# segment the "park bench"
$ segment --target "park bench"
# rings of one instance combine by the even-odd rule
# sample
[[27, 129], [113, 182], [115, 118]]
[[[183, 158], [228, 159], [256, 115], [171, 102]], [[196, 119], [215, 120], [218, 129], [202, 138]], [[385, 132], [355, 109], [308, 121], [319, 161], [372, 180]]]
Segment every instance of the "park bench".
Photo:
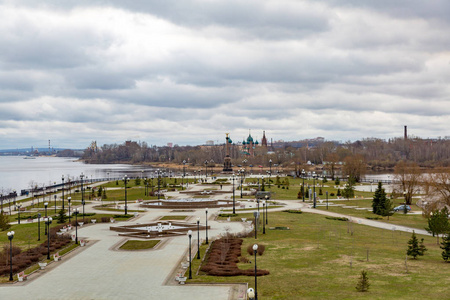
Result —
[[85, 246], [85, 242], [86, 244], [85, 240], [80, 240], [80, 245], [81, 247]]
[[45, 262], [41, 262], [43, 263], [39, 262], [38, 264], [41, 270], [43, 270], [47, 265], [47, 263]]
[[53, 255], [55, 263], [57, 261], [59, 261], [61, 260], [61, 255], [60, 257], [59, 252], [58, 252]]
[[18, 278], [18, 281], [21, 282], [25, 280], [27, 280], [28, 276], [29, 275], [25, 275], [24, 271], [21, 272], [17, 274]]

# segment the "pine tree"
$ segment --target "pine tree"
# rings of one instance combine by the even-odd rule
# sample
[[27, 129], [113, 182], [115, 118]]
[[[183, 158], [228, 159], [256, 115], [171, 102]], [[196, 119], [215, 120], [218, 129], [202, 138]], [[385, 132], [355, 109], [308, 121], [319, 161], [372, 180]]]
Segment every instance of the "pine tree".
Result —
[[104, 187], [100, 186], [97, 193], [97, 197], [101, 197], [103, 192], [103, 188]]
[[449, 231], [450, 227], [448, 219], [448, 211], [446, 207], [445, 206], [442, 210], [438, 210], [432, 213], [428, 219], [428, 227], [424, 229], [433, 234], [433, 236], [437, 235], [437, 242], [439, 245], [439, 234], [443, 234]]
[[102, 199], [105, 200], [103, 199], [107, 199], [106, 190], [107, 189], [103, 189]]
[[0, 229], [3, 231], [8, 230], [11, 226], [8, 221], [8, 219], [7, 214], [6, 216], [2, 210], [0, 213]]
[[341, 196], [341, 192], [339, 187], [337, 191], [337, 196], [340, 197]]
[[443, 249], [442, 256], [444, 260], [444, 261], [449, 262], [450, 260], [450, 233], [449, 233], [444, 236], [443, 236], [440, 248]]
[[323, 195], [323, 193], [322, 188], [319, 188], [319, 195]]
[[349, 182], [345, 187], [342, 193], [343, 196], [348, 199], [354, 197], [354, 190], [353, 185]]
[[414, 231], [413, 231], [411, 239], [408, 242], [407, 256], [413, 256], [413, 257], [415, 260], [417, 256], [423, 255], [420, 250], [419, 243]]
[[379, 207], [378, 215], [385, 216], [387, 216], [389, 221], [389, 216], [393, 215], [394, 213], [393, 209], [394, 207], [394, 202], [389, 199], [385, 198], [382, 203], [382, 205], [383, 206]]
[[335, 181], [335, 185], [340, 185], [340, 181], [339, 178], [336, 178]]
[[378, 182], [378, 186], [374, 194], [372, 203], [373, 213], [375, 214], [379, 214], [380, 206], [380, 204], [383, 200], [383, 198], [386, 199], [386, 195], [385, 191], [382, 187], [382, 183], [380, 182]]
[[59, 212], [57, 219], [57, 223], [65, 223], [66, 217], [64, 208], [63, 210], [62, 208]]
[[367, 275], [367, 271], [363, 270], [361, 273], [361, 277], [360, 277], [356, 286], [356, 290], [360, 292], [367, 292], [369, 288], [370, 284], [369, 285], [369, 280]]

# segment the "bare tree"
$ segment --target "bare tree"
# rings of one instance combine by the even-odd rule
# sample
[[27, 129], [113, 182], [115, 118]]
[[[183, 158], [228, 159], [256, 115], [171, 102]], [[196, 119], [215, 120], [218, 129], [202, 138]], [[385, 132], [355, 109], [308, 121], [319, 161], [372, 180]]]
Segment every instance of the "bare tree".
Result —
[[409, 162], [401, 161], [397, 163], [394, 169], [394, 186], [396, 190], [400, 191], [404, 195], [406, 204], [411, 205], [413, 195], [420, 191], [421, 186], [423, 182], [423, 175], [421, 170], [419, 166], [413, 162]]

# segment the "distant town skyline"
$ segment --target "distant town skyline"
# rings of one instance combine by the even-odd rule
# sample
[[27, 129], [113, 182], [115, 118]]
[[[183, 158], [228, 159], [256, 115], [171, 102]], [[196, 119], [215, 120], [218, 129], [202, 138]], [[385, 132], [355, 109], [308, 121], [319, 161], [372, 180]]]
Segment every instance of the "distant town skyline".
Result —
[[448, 43], [450, 2], [442, 0], [425, 1], [417, 0], [402, 1], [326, 0], [309, 1], [293, 0], [205, 1], [201, 0], [169, 1], [72, 0], [66, 1], [0, 0], [0, 149], [46, 147], [49, 139], [55, 148], [84, 149], [95, 139], [100, 145], [134, 140], [160, 146], [170, 143], [181, 145], [198, 145], [210, 140], [223, 142], [228, 131], [233, 141], [241, 141], [252, 129], [252, 135], [260, 140], [264, 129], [269, 139], [290, 141], [323, 137], [327, 140], [350, 141], [372, 137], [384, 139], [403, 136], [403, 126], [408, 125], [409, 135], [425, 138], [449, 137], [450, 105], [448, 81], [450, 77]]

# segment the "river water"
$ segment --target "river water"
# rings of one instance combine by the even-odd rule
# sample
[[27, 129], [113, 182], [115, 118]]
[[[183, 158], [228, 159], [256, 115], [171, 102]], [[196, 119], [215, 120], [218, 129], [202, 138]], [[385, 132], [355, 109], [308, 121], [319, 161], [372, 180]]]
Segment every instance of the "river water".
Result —
[[85, 179], [98, 178], [106, 178], [123, 177], [125, 174], [132, 177], [150, 174], [151, 169], [140, 166], [127, 165], [123, 164], [86, 164], [74, 158], [46, 157], [36, 157], [33, 159], [26, 159], [22, 156], [0, 156], [0, 194], [5, 194], [15, 190], [20, 194], [20, 189], [29, 189], [32, 183], [40, 187], [62, 182], [61, 178], [63, 174], [67, 183], [68, 177], [72, 180], [79, 179], [81, 172], [86, 175]]

